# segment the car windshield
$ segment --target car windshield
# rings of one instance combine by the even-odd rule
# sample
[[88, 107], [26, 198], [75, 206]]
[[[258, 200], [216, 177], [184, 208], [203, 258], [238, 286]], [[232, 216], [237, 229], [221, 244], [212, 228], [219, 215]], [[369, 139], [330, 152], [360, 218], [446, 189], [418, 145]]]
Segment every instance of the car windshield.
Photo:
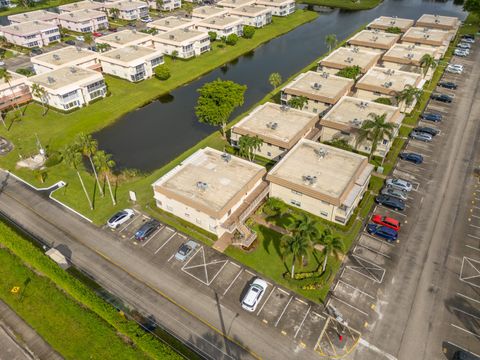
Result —
[[182, 255], [186, 255], [190, 252], [191, 248], [187, 245], [185, 244], [181, 246], [178, 252], [178, 253]]

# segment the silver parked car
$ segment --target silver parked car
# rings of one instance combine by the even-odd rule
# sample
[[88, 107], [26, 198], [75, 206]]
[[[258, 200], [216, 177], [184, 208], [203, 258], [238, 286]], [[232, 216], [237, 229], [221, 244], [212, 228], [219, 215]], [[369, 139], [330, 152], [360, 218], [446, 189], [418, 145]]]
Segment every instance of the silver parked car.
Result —
[[381, 194], [386, 195], [387, 195], [398, 198], [402, 200], [407, 200], [408, 197], [407, 192], [394, 188], [387, 186], [382, 189]]
[[411, 183], [408, 181], [403, 179], [397, 178], [390, 178], [392, 179], [387, 179], [386, 182], [387, 186], [401, 190], [408, 192], [410, 192], [412, 189], [413, 188]]
[[412, 131], [410, 134], [410, 138], [426, 142], [431, 142], [433, 138], [430, 134], [423, 132]]
[[190, 256], [191, 256], [194, 251], [199, 245], [199, 244], [192, 240], [190, 240], [185, 243], [182, 244], [175, 255], [175, 259], [176, 259], [183, 262], [184, 261]]

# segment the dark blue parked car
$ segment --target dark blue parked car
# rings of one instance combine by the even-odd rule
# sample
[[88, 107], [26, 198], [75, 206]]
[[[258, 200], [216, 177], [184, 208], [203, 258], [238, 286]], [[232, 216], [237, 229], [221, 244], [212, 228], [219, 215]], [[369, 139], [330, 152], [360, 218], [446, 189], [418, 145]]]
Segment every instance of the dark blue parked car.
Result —
[[398, 235], [397, 231], [391, 228], [384, 226], [379, 225], [372, 223], [371, 223], [367, 225], [367, 229], [368, 233], [384, 239], [388, 241], [388, 242], [392, 242], [396, 240]]
[[435, 122], [439, 122], [442, 120], [442, 116], [441, 114], [431, 113], [423, 113], [421, 116], [422, 119], [429, 121]]
[[405, 208], [405, 202], [402, 200], [398, 198], [389, 195], [383, 194], [379, 194], [375, 199], [376, 203], [395, 210], [403, 211]]
[[155, 231], [160, 227], [160, 223], [156, 220], [152, 219], [144, 224], [139, 228], [135, 234], [135, 239], [141, 241], [146, 240]]
[[402, 152], [404, 153], [400, 153], [399, 157], [403, 160], [411, 162], [415, 164], [421, 164], [423, 161], [423, 156], [419, 154], [415, 153], [407, 152]]

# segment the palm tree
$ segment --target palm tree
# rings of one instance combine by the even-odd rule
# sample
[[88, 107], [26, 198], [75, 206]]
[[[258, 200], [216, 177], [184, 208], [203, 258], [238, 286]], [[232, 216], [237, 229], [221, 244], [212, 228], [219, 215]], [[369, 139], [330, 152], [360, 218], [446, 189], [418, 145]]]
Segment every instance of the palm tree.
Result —
[[171, 57], [174, 62], [177, 58], [179, 54], [177, 50], [175, 50], [171, 52]]
[[403, 90], [398, 93], [397, 92], [396, 98], [398, 103], [404, 102], [404, 108], [403, 112], [407, 112], [406, 111], [409, 106], [413, 104], [414, 100], [419, 100], [423, 93], [423, 91], [409, 84], [407, 84], [404, 88]]
[[101, 188], [97, 173], [94, 165], [92, 157], [94, 156], [98, 149], [98, 143], [90, 134], [86, 134], [81, 133], [77, 137], [76, 141], [83, 156], [86, 156], [89, 160], [101, 195], [102, 198], [104, 195], [102, 188]]
[[287, 103], [290, 107], [301, 110], [307, 103], [309, 99], [304, 96], [294, 96], [296, 97], [292, 97]]
[[309, 240], [312, 245], [317, 241], [320, 236], [320, 232], [318, 226], [318, 222], [311, 217], [307, 215], [302, 213], [299, 218], [295, 219], [293, 223], [288, 228], [294, 233], [298, 233]]
[[329, 52], [331, 52], [334, 47], [336, 46], [337, 42], [337, 38], [335, 34], [329, 34], [325, 36], [325, 42], [329, 48]]
[[31, 87], [33, 95], [41, 100], [41, 102], [43, 110], [42, 116], [45, 116], [48, 110], [48, 108], [45, 103], [47, 99], [47, 91], [41, 85], [34, 83], [33, 83]]
[[322, 269], [325, 273], [328, 257], [333, 255], [338, 259], [344, 250], [343, 241], [337, 236], [333, 235], [330, 229], [326, 228], [323, 233], [320, 239], [320, 242], [323, 246], [322, 254], [324, 255], [324, 260]]
[[94, 154], [93, 159], [95, 166], [107, 182], [112, 201], [113, 205], [117, 205], [112, 191], [110, 180], [108, 175], [115, 166], [115, 162], [112, 158], [111, 154], [108, 154], [103, 151], [98, 151]]
[[15, 101], [15, 93], [12, 87], [11, 82], [12, 78], [12, 74], [5, 69], [4, 68], [0, 68], [0, 79], [1, 79], [6, 83], [7, 83], [12, 94], [11, 102], [13, 103], [12, 106], [15, 110], [19, 110], [19, 108]]
[[117, 8], [111, 8], [109, 12], [111, 17], [114, 19], [116, 19], [119, 14], [120, 10]]
[[238, 142], [240, 155], [249, 159], [249, 161], [253, 161], [255, 157], [255, 152], [260, 150], [261, 147], [263, 143], [263, 140], [257, 136], [251, 137], [253, 136], [245, 135], [240, 138]]
[[79, 171], [79, 167], [81, 166], [82, 160], [82, 155], [79, 148], [77, 144], [73, 144], [66, 147], [65, 148], [62, 153], [64, 161], [66, 162], [68, 166], [75, 170], [77, 174], [88, 202], [91, 210], [93, 210], [93, 205], [85, 186], [85, 185]]
[[281, 75], [277, 72], [270, 74], [269, 78], [269, 82], [272, 86], [274, 91], [282, 82], [282, 78]]
[[292, 258], [291, 278], [294, 278], [295, 266], [296, 261], [302, 260], [302, 264], [305, 256], [308, 256], [308, 251], [311, 247], [310, 243], [307, 238], [303, 237], [300, 233], [295, 233], [291, 236], [287, 235], [282, 236], [280, 245], [281, 253], [284, 259], [287, 255], [292, 255], [293, 259]]
[[97, 51], [101, 53], [109, 49], [110, 46], [108, 44], [104, 43], [99, 43], [95, 45], [97, 46], [96, 47]]
[[421, 57], [420, 61], [420, 65], [423, 71], [423, 78], [425, 78], [430, 68], [433, 69], [437, 66], [437, 62], [435, 61], [434, 57], [429, 54], [425, 54]]
[[[356, 141], [357, 146], [365, 140], [370, 140], [372, 143], [370, 152], [369, 156], [369, 160], [370, 160], [376, 149], [379, 141], [383, 140], [386, 136], [390, 141], [393, 136], [393, 131], [395, 124], [386, 121], [387, 114], [378, 115], [374, 113], [370, 113], [367, 117], [372, 118], [364, 121], [359, 131]], [[382, 159], [382, 165], [383, 163], [383, 157]]]
[[259, 152], [263, 144], [263, 140], [259, 137], [256, 134], [251, 140], [251, 152], [252, 160], [250, 161], [254, 161], [255, 160], [256, 152]]
[[94, 41], [92, 35], [89, 33], [88, 33], [84, 35], [84, 42], [88, 45], [92, 44]]

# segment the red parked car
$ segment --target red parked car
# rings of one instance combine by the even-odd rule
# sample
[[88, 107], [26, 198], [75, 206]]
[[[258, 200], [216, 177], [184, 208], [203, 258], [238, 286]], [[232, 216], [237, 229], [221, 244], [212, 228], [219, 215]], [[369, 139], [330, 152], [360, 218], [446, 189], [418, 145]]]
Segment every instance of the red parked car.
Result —
[[103, 36], [103, 34], [99, 32], [94, 32], [91, 34], [95, 37], [99, 37]]
[[372, 217], [372, 222], [373, 222], [380, 225], [388, 227], [397, 231], [401, 230], [400, 229], [400, 222], [397, 220], [393, 218], [388, 217], [379, 215], [375, 213]]

